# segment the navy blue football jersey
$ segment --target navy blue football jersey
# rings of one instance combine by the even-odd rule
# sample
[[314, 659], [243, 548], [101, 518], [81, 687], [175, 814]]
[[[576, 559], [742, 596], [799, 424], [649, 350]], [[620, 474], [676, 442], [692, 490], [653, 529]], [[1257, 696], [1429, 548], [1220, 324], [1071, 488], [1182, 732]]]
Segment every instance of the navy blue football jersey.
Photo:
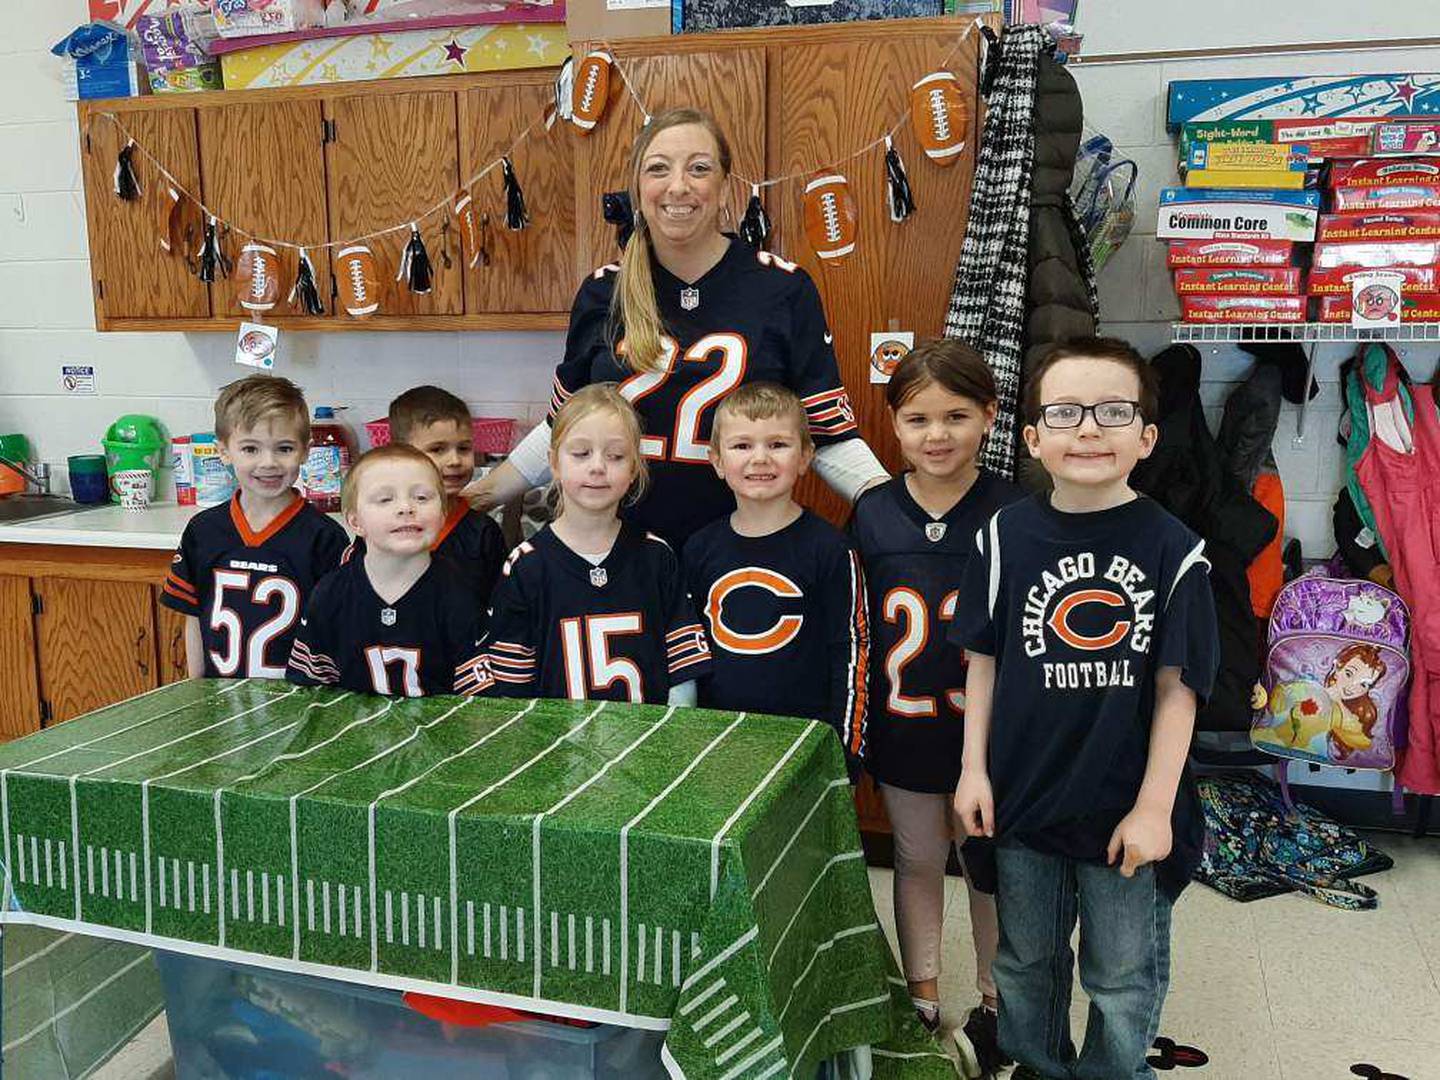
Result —
[[[1048, 496], [1034, 495], [999, 510], [976, 535], [977, 552], [967, 564], [960, 603], [948, 635], [953, 643], [996, 659], [987, 765], [993, 790], [996, 842], [1016, 841], [1040, 851], [1096, 862], [1105, 860], [1112, 831], [1134, 806], [1148, 769], [1158, 671], [1173, 667], [1201, 702], [1211, 691], [1218, 664], [1216, 613], [1202, 540], [1147, 496], [1094, 512], [1062, 512], [1051, 506]], [[1188, 767], [1181, 777], [1172, 812], [1173, 850], [1157, 867], [1158, 880], [1172, 897], [1184, 887], [1199, 860], [1205, 830], [1197, 791]]]
[[611, 328], [611, 303], [618, 266], [601, 267], [580, 287], [573, 305], [565, 355], [555, 374], [551, 415], [575, 392], [593, 382], [617, 382], [640, 414], [645, 435], [641, 446], [650, 466], [651, 485], [642, 501], [625, 511], [628, 519], [680, 548], [692, 532], [735, 508], [732, 495], [707, 462], [715, 404], [741, 384], [765, 379], [785, 385], [802, 397], [816, 443], [823, 445], [858, 435], [855, 418], [839, 373], [820, 296], [808, 273], [794, 264], [733, 239], [727, 253], [696, 283], [682, 282], [652, 258], [652, 270], [660, 314], [666, 330], [664, 367], [652, 373], [638, 373], [616, 362], [616, 350], [624, 351], [623, 330]]
[[462, 674], [459, 691], [514, 696], [666, 703], [670, 687], [708, 674], [711, 656], [672, 549], [661, 539], [625, 523], [607, 557], [597, 565], [571, 550], [547, 526], [511, 551], [496, 587], [482, 654]]
[[962, 649], [946, 641], [946, 630], [955, 613], [964, 568], [975, 550], [974, 535], [1000, 507], [1023, 497], [1018, 487], [982, 470], [968, 492], [944, 515], [935, 519], [913, 499], [902, 475], [864, 493], [856, 505], [850, 528], [865, 564], [874, 659], [872, 666], [868, 770], [880, 782], [911, 791], [934, 793], [953, 792], [959, 777], [963, 735], [965, 670]]
[[[454, 571], [464, 592], [473, 599], [477, 611], [483, 613], [488, 609], [491, 594], [506, 554], [503, 536], [499, 526], [490, 516], [473, 509], [463, 500], [456, 500], [430, 550], [448, 560], [447, 566]], [[345, 551], [341, 561], [347, 562], [364, 554], [365, 544], [363, 537], [356, 537]]]
[[477, 654], [481, 613], [476, 611], [469, 596], [452, 587], [458, 572], [443, 556], [432, 556], [429, 567], [401, 598], [389, 604], [373, 589], [363, 557], [353, 558], [319, 583], [311, 596], [293, 646], [286, 678], [302, 685], [325, 685], [381, 695], [412, 697], [454, 693], [459, 668]]
[[263, 531], [252, 530], [240, 507], [238, 492], [229, 503], [202, 510], [187, 523], [159, 599], [166, 607], [199, 620], [205, 656], [205, 676], [283, 679], [295, 632], [305, 604], [316, 583], [337, 566], [347, 543], [344, 529], [297, 496]]
[[834, 727], [851, 758], [864, 754], [869, 646], [864, 581], [858, 554], [844, 534], [807, 510], [796, 521], [774, 533], [759, 537], [740, 536], [725, 517], [698, 531], [685, 546], [684, 563], [691, 591], [703, 614], [711, 643], [713, 673], [699, 685], [699, 703], [708, 707], [824, 720]]

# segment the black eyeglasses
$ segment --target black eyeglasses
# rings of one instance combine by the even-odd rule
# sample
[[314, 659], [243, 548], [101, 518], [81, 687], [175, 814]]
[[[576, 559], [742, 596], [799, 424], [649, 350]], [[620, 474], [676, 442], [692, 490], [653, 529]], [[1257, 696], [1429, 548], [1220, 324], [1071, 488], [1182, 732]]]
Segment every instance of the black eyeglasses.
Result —
[[1139, 401], [1111, 400], [1089, 405], [1064, 402], [1045, 405], [1041, 407], [1041, 418], [1047, 427], [1054, 429], [1073, 429], [1081, 425], [1087, 412], [1092, 415], [1097, 425], [1102, 428], [1118, 428], [1130, 425], [1138, 415]]

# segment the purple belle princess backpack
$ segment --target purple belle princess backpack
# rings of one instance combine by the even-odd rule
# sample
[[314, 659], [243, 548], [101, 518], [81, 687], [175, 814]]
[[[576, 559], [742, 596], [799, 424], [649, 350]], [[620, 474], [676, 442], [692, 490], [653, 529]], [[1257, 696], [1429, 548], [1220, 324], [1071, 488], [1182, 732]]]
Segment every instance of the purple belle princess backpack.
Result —
[[1407, 644], [1410, 615], [1399, 595], [1368, 580], [1336, 578], [1318, 568], [1286, 584], [1280, 591], [1269, 622], [1267, 661], [1252, 701], [1251, 742], [1256, 748], [1279, 757], [1349, 768], [1389, 770], [1394, 768], [1396, 751], [1406, 744], [1405, 693], [1410, 673]]

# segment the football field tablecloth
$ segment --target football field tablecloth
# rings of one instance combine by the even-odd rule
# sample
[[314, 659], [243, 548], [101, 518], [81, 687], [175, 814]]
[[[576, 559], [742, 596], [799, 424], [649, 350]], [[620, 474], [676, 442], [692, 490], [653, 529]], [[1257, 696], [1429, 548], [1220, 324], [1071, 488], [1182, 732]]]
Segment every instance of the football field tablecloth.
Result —
[[668, 1031], [664, 1057], [672, 1076], [724, 1080], [813, 1075], [819, 1062], [849, 1048], [870, 1045], [875, 1076], [955, 1076], [953, 1066], [917, 1024], [874, 913], [840, 745], [820, 723], [700, 710], [578, 702], [456, 698], [388, 699], [260, 681], [196, 680], [168, 687], [0, 747], [0, 795], [7, 891], [4, 918], [357, 981]]

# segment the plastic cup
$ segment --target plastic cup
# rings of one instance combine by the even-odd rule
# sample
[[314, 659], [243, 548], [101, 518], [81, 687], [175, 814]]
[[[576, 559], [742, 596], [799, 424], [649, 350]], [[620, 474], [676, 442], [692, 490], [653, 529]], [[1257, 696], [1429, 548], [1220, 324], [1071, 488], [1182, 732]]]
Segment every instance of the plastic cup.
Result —
[[72, 499], [82, 504], [92, 505], [106, 502], [110, 496], [107, 477], [106, 462], [103, 455], [72, 455], [67, 460]]
[[148, 508], [154, 494], [154, 471], [149, 469], [127, 469], [111, 473], [111, 486], [123, 509], [130, 511], [142, 511]]

